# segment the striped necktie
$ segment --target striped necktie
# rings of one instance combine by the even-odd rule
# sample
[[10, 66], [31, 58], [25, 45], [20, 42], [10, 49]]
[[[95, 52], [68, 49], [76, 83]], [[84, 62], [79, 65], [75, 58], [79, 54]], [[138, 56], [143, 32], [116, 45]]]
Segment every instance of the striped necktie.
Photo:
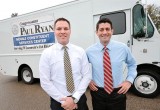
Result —
[[63, 46], [64, 52], [64, 66], [66, 81], [67, 91], [71, 93], [73, 93], [74, 89], [75, 89], [74, 84], [73, 78], [71, 65], [69, 56], [67, 50], [67, 46]]
[[113, 86], [112, 73], [111, 64], [109, 55], [108, 51], [106, 47], [104, 47], [103, 63], [104, 71], [104, 89], [108, 94], [112, 94], [111, 93], [113, 90]]

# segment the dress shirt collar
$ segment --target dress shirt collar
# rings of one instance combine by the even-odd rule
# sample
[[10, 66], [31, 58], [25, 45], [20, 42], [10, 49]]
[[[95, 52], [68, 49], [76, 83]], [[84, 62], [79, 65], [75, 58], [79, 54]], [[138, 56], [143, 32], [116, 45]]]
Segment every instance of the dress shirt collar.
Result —
[[[110, 41], [106, 47], [110, 52], [111, 49], [112, 39], [111, 41], [110, 39]], [[99, 48], [102, 52], [104, 49], [104, 45], [102, 45], [99, 41], [98, 44]]]
[[[63, 45], [59, 43], [57, 43], [57, 47], [60, 51], [61, 50], [63, 49]], [[71, 46], [71, 45], [69, 42], [67, 45], [64, 45], [68, 47], [67, 48], [68, 50]]]

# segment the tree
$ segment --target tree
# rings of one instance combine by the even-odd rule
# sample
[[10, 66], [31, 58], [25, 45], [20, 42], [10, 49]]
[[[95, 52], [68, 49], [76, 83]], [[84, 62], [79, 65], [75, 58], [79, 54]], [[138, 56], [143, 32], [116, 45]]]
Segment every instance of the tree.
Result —
[[148, 5], [147, 8], [148, 13], [153, 21], [159, 32], [160, 34], [160, 5], [158, 8], [156, 5], [152, 4], [153, 5]]

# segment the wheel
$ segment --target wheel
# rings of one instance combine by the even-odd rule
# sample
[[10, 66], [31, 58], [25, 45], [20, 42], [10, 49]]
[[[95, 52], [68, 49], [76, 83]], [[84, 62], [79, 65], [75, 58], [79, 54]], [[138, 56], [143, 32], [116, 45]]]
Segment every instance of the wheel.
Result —
[[152, 98], [157, 96], [160, 92], [160, 78], [159, 74], [152, 70], [146, 69], [142, 69], [138, 71], [138, 76], [136, 77], [131, 89], [136, 95], [147, 98]]
[[31, 69], [28, 67], [24, 67], [21, 71], [21, 77], [24, 83], [28, 84], [32, 84], [34, 81], [33, 75]]

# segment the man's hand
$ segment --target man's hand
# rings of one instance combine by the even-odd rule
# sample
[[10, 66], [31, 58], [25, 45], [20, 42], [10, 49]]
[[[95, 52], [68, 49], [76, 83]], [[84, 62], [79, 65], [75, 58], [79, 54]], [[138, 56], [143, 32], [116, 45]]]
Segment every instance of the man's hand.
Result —
[[123, 83], [118, 86], [118, 87], [122, 88], [117, 92], [120, 94], [126, 94], [129, 89], [131, 86], [131, 82], [127, 81], [124, 81]]
[[89, 84], [89, 88], [93, 91], [97, 91], [98, 89], [96, 83], [92, 80]]
[[77, 109], [78, 108], [77, 103], [76, 105], [71, 97], [65, 97], [67, 98], [63, 98], [60, 100], [65, 102], [61, 104], [61, 108], [62, 107], [66, 110], [70, 110]]

